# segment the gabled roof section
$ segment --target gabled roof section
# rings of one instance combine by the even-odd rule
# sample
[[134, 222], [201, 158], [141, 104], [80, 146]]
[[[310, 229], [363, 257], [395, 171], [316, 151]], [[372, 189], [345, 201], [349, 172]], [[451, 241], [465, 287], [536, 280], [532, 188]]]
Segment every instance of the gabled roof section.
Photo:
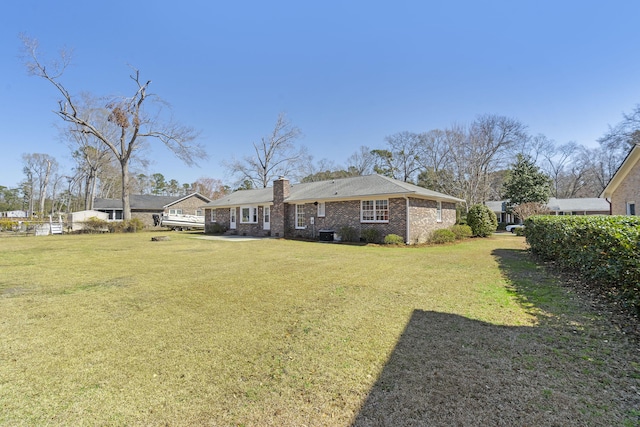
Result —
[[611, 198], [613, 194], [621, 183], [625, 180], [626, 177], [633, 168], [640, 160], [640, 144], [636, 144], [630, 151], [609, 182], [600, 194], [599, 198]]
[[[288, 203], [295, 203], [349, 200], [378, 197], [400, 197], [407, 196], [456, 203], [465, 201], [451, 196], [380, 175], [374, 174], [370, 175], [306, 183], [302, 183], [290, 185], [290, 195], [284, 201]], [[240, 190], [205, 205], [205, 207], [214, 207], [218, 208], [254, 204], [268, 204], [273, 202], [273, 190], [271, 186], [263, 189], [247, 190]]]
[[208, 203], [203, 207], [214, 207], [218, 208], [235, 206], [246, 205], [261, 204], [263, 205], [272, 203], [273, 199], [273, 190], [271, 186], [266, 188], [246, 190], [239, 190], [215, 200]]
[[192, 197], [196, 197], [203, 201], [204, 203], [208, 203], [211, 202], [211, 199], [197, 192], [196, 192], [184, 196], [168, 204], [163, 206], [163, 208], [165, 208], [170, 207], [170, 206], [181, 202]]
[[290, 202], [304, 202], [367, 198], [372, 197], [398, 197], [407, 196], [453, 202], [464, 202], [463, 200], [408, 183], [376, 174], [370, 175], [292, 185], [290, 195], [285, 201]]

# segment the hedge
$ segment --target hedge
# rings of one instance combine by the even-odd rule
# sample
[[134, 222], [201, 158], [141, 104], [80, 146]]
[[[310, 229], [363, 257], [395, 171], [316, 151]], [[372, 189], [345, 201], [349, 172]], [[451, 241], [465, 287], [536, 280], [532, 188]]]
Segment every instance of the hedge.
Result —
[[533, 254], [543, 259], [556, 261], [560, 266], [580, 273], [584, 279], [589, 280], [609, 294], [619, 292], [640, 312], [640, 218], [632, 216], [533, 216], [525, 221], [525, 235]]

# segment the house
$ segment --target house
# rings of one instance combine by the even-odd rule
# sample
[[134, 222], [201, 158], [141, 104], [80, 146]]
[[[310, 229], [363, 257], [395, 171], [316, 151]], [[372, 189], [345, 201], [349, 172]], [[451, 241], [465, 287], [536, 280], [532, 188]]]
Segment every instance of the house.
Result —
[[[546, 205], [549, 210], [551, 215], [609, 215], [609, 204], [603, 198], [570, 198], [564, 199], [550, 198]], [[517, 222], [517, 218], [511, 213], [507, 211], [507, 201], [490, 201], [485, 203], [497, 216], [498, 222], [507, 224]]]
[[[138, 218], [148, 227], [152, 227], [158, 225], [156, 220], [153, 219], [155, 214], [158, 218], [164, 214], [193, 215], [202, 216], [204, 213], [202, 207], [203, 203], [207, 203], [212, 200], [198, 193], [194, 193], [184, 196], [130, 195], [131, 218]], [[107, 212], [109, 220], [114, 221], [122, 220], [123, 216], [122, 199], [113, 199], [95, 198], [93, 207], [95, 211]]]
[[85, 229], [85, 223], [92, 218], [98, 218], [96, 219], [107, 221], [109, 216], [108, 213], [94, 210], [84, 210], [70, 213], [67, 217], [67, 226], [70, 231], [75, 232], [80, 231]]
[[630, 151], [609, 182], [599, 196], [610, 203], [610, 213], [613, 215], [637, 215], [636, 208], [636, 203], [640, 201], [640, 144], [636, 144]]
[[28, 218], [28, 215], [29, 216], [27, 211], [19, 210], [14, 210], [12, 211], [8, 211], [0, 212], [0, 218], [17, 218], [21, 219]]
[[376, 230], [381, 238], [389, 234], [400, 235], [406, 243], [424, 243], [435, 229], [451, 227], [456, 221], [456, 205], [464, 200], [383, 176], [375, 174], [317, 182], [293, 184], [283, 177], [273, 181], [273, 187], [250, 190], [240, 190], [205, 205], [205, 232], [210, 233], [221, 227], [231, 234], [332, 240], [343, 227], [350, 227], [361, 236], [365, 230]]

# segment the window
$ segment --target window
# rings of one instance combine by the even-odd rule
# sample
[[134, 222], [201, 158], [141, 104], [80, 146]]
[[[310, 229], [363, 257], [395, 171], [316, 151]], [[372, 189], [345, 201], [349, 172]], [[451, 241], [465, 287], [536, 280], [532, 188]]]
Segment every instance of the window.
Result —
[[216, 215], [217, 210], [216, 209], [212, 209], [211, 212], [211, 222], [216, 222], [217, 220], [217, 213]]
[[627, 202], [627, 215], [631, 215], [634, 216], [636, 215], [635, 206], [635, 201], [630, 201], [632, 202]]
[[296, 206], [295, 215], [295, 219], [296, 229], [302, 229], [306, 228], [305, 219], [304, 204], [297, 204]]
[[317, 206], [317, 216], [320, 217], [325, 217], [325, 202], [319, 202]]
[[203, 211], [201, 209], [197, 209], [195, 213], [196, 216], [203, 216]]
[[170, 209], [169, 211], [169, 215], [182, 215], [182, 209]]
[[361, 222], [389, 222], [389, 213], [388, 200], [365, 200], [361, 202]]
[[257, 223], [258, 221], [258, 211], [257, 207], [253, 206], [246, 206], [241, 208], [241, 223]]
[[437, 201], [436, 214], [436, 218], [437, 222], [442, 222], [442, 203], [441, 201]]

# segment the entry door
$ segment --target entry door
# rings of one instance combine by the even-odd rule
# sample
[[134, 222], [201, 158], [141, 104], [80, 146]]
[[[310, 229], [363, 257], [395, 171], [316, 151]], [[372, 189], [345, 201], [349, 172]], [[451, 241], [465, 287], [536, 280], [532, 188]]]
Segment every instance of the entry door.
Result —
[[270, 206], [265, 206], [263, 209], [263, 218], [264, 230], [270, 230]]
[[234, 207], [235, 208], [230, 208], [230, 229], [236, 229], [236, 208]]

